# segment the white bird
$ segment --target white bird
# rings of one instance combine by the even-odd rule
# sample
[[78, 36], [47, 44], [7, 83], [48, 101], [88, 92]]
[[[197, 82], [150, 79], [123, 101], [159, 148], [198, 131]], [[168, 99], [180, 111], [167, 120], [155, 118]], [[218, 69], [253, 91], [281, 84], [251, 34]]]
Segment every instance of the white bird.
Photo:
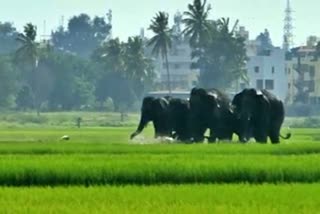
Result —
[[70, 139], [71, 138], [67, 135], [62, 136], [60, 139], [62, 140], [66, 140], [66, 141]]

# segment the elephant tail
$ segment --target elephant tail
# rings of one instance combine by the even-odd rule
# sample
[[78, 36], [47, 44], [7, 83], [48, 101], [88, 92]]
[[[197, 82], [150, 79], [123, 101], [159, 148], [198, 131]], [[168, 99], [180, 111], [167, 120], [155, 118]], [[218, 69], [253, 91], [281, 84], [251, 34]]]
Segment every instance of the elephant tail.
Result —
[[289, 130], [287, 134], [285, 135], [287, 136], [284, 136], [280, 134], [280, 137], [283, 139], [290, 139], [292, 135], [289, 128], [288, 127]]

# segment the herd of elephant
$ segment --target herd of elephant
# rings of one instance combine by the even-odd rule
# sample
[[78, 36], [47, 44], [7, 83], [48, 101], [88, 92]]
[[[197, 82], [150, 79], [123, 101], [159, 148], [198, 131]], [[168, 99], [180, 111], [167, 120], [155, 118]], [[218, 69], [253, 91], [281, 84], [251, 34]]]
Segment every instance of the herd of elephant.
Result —
[[[289, 139], [291, 135], [289, 132], [285, 137], [280, 134], [280, 130], [285, 116], [284, 106], [281, 100], [266, 90], [257, 90], [252, 88], [246, 89], [235, 95], [232, 101], [225, 93], [216, 89], [193, 88], [190, 93], [190, 98], [186, 100], [175, 98], [169, 96], [158, 98], [148, 96], [143, 99], [140, 122], [136, 131], [130, 137], [132, 139], [143, 131], [145, 126], [152, 121], [154, 126], [155, 137], [171, 137], [179, 141], [186, 142], [203, 142], [206, 138], [210, 144], [217, 141], [232, 141], [232, 137], [234, 133], [238, 136], [240, 142], [246, 142], [253, 138], [256, 142], [267, 143], [269, 136], [271, 142], [275, 144], [280, 142], [280, 138]], [[209, 129], [209, 136], [205, 136], [206, 129]]]

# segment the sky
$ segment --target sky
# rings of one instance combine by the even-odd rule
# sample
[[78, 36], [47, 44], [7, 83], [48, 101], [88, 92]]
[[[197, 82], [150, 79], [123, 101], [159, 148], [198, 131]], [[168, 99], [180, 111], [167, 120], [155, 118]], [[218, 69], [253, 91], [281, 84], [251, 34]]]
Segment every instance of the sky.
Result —
[[[182, 12], [186, 10], [188, 3], [192, 3], [193, 0], [27, 0], [0, 0], [0, 22], [8, 21], [13, 22], [16, 28], [21, 31], [24, 24], [31, 22], [37, 26], [39, 35], [48, 34], [62, 23], [66, 25], [68, 21], [73, 15], [77, 15], [81, 13], [86, 13], [92, 16], [96, 15], [100, 16], [104, 16], [110, 8], [113, 12], [113, 37], [120, 37], [121, 40], [125, 40], [130, 36], [138, 35], [141, 28], [145, 28], [145, 34], [149, 36], [153, 35], [147, 29], [150, 24], [150, 21], [158, 11], [165, 11], [169, 13], [171, 25], [173, 22], [173, 15], [178, 11]], [[287, 0], [207, 0], [212, 6], [212, 10], [209, 18], [216, 19], [223, 17], [230, 17], [232, 23], [239, 18], [239, 24], [246, 27], [250, 34], [250, 38], [252, 39], [265, 29], [269, 30], [274, 45], [281, 46], [283, 35], [283, 28], [284, 12]], [[293, 15], [294, 21], [293, 20], [294, 45], [301, 45], [305, 43], [306, 39], [309, 35], [315, 35], [320, 36], [320, 28], [318, 20], [320, 20], [320, 14], [318, 11], [320, 4], [320, 0], [291, 0], [291, 4], [294, 11]]]

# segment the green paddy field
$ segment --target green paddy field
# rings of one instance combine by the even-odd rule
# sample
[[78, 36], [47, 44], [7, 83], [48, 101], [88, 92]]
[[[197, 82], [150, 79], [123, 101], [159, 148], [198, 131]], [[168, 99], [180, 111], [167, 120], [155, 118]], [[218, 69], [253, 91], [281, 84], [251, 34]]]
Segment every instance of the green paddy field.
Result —
[[[103, 115], [88, 115], [81, 129], [75, 128], [72, 119], [75, 115], [65, 114], [70, 120], [63, 120], [61, 116], [50, 114], [44, 119], [25, 119], [21, 121], [11, 115], [1, 116], [0, 131], [0, 213], [173, 213], [320, 213], [320, 129], [291, 129], [292, 137], [278, 145], [250, 143], [245, 144], [225, 142], [216, 144], [185, 144], [154, 140], [152, 136], [152, 126], [148, 127], [145, 133], [133, 141], [129, 141], [129, 135], [135, 128], [137, 116], [130, 117], [125, 123], [117, 122], [116, 116], [103, 126], [103, 121], [112, 117]], [[71, 136], [69, 141], [59, 140], [64, 135]]]

